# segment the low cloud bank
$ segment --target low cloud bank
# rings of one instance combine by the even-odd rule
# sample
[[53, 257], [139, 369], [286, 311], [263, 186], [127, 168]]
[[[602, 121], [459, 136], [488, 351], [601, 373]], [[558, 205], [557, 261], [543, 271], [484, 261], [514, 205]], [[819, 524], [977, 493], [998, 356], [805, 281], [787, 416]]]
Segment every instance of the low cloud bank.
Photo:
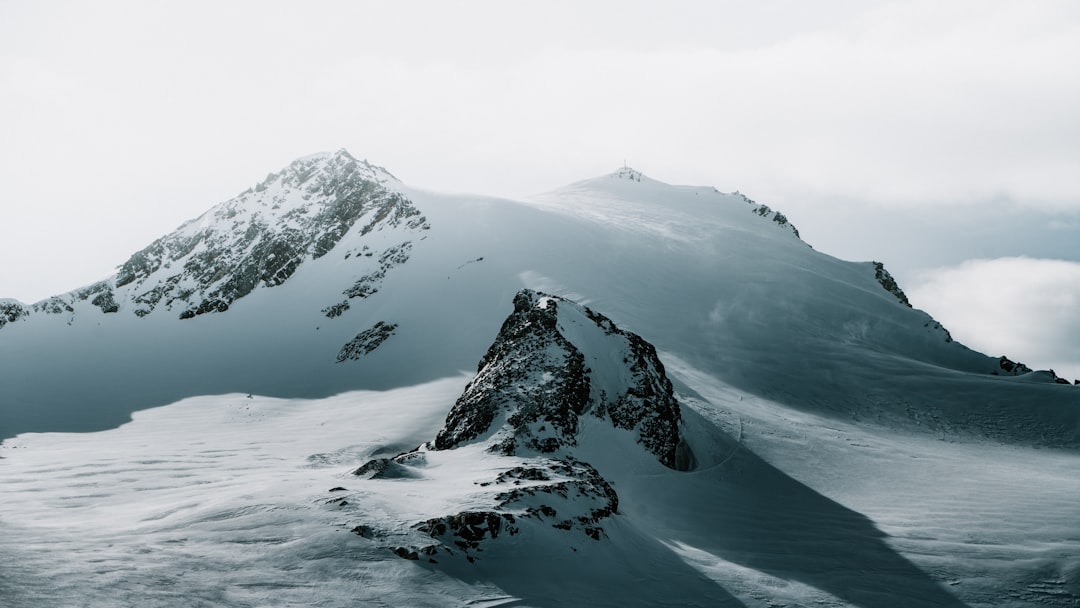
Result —
[[1038, 369], [1053, 368], [1058, 375], [1072, 380], [1080, 377], [1080, 263], [1061, 260], [1006, 257], [1005, 258], [969, 260], [958, 265], [926, 271], [907, 292], [914, 305], [925, 310], [946, 326], [957, 340], [977, 350], [993, 355], [1005, 354]]

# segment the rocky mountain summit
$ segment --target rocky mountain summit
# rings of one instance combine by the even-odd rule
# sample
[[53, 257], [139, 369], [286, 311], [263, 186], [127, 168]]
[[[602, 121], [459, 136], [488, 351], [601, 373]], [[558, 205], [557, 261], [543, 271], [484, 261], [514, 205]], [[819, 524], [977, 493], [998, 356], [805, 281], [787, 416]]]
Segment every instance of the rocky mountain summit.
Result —
[[[455, 459], [457, 453], [483, 451], [486, 465], [477, 483], [489, 508], [471, 509], [414, 523], [414, 529], [439, 543], [396, 548], [398, 555], [409, 559], [461, 552], [472, 562], [485, 541], [531, 529], [530, 535], [546, 527], [579, 532], [596, 541], [605, 537], [604, 521], [619, 511], [619, 497], [611, 483], [593, 466], [576, 456], [577, 448], [595, 442], [631, 444], [669, 469], [686, 470], [693, 458], [680, 435], [681, 414], [671, 384], [653, 346], [635, 334], [619, 329], [610, 319], [568, 299], [525, 289], [514, 297], [514, 308], [480, 365], [477, 374], [454, 405], [435, 439], [409, 452], [367, 462], [353, 473], [366, 480], [420, 480], [434, 473], [432, 463]], [[360, 526], [357, 533], [371, 534], [370, 526]]]
[[227, 310], [230, 304], [260, 286], [272, 287], [285, 283], [304, 261], [324, 256], [360, 221], [362, 234], [384, 225], [395, 227], [403, 223], [412, 229], [428, 228], [425, 217], [403, 196], [386, 185], [396, 179], [382, 168], [355, 159], [344, 149], [330, 155], [318, 155], [297, 160], [279, 173], [270, 173], [264, 181], [155, 242], [133, 256], [121, 266], [115, 280], [117, 289], [131, 284], [136, 315], [147, 315], [160, 305], [172, 307], [177, 300], [183, 302], [180, 318]]
[[[231, 304], [261, 287], [270, 288], [284, 284], [305, 262], [326, 256], [349, 232], [358, 231], [361, 236], [385, 228], [401, 228], [410, 233], [430, 229], [429, 222], [395, 186], [397, 180], [387, 171], [340, 150], [331, 154], [319, 154], [299, 159], [229, 201], [220, 204], [131, 256], [112, 278], [32, 305], [32, 312], [49, 314], [74, 313], [79, 302], [88, 302], [105, 313], [128, 311], [140, 317], [162, 310], [171, 310], [181, 319], [227, 310]], [[364, 250], [355, 254], [379, 258], [380, 266], [369, 283], [376, 282], [410, 244], [407, 240], [386, 251]]]

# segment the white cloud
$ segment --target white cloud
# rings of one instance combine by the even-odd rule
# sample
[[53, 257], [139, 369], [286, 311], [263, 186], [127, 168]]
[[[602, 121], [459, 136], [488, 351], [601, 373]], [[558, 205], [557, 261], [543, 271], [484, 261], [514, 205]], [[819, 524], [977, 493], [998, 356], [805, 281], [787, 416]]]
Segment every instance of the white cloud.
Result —
[[1059, 375], [1071, 379], [1080, 378], [1080, 263], [1058, 260], [1010, 257], [1006, 258], [970, 260], [959, 265], [927, 272], [907, 293], [915, 306], [924, 309], [946, 326], [957, 340], [977, 350], [993, 355], [1003, 354], [1039, 369], [1053, 368]]
[[189, 2], [182, 7], [134, 2], [0, 5], [0, 181], [5, 187], [0, 256], [29, 261], [0, 269], [0, 294], [33, 299], [94, 280], [156, 237], [301, 155], [345, 146], [419, 187], [497, 194], [527, 194], [609, 171], [624, 161], [663, 181], [738, 189], [774, 207], [795, 212], [793, 201], [840, 201], [817, 209], [842, 215], [847, 206], [887, 205], [911, 214], [926, 214], [930, 205], [979, 205], [978, 201], [1080, 208], [1080, 68], [1080, 5], [1066, 0], [924, 2], [763, 2], [685, 2], [676, 7], [642, 2], [552, 2], [539, 9], [511, 2], [375, 3]]

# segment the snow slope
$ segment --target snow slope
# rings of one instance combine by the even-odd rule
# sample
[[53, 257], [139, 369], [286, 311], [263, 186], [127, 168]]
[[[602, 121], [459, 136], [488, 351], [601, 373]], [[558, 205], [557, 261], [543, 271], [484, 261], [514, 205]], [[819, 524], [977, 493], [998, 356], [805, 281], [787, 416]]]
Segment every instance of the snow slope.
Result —
[[[445, 195], [413, 188], [343, 151], [304, 159], [140, 252], [108, 280], [34, 305], [0, 300], [0, 476], [5, 486], [0, 516], [0, 595], [13, 605], [480, 605], [987, 606], [1076, 605], [1080, 596], [1080, 489], [1075, 474], [1080, 433], [1080, 390], [957, 344], [929, 315], [910, 307], [880, 264], [839, 261], [804, 244], [786, 217], [739, 194], [664, 184], [627, 168], [521, 201]], [[400, 559], [433, 539], [415, 524], [493, 508], [491, 480], [537, 482], [507, 474], [542, 454], [491, 453], [482, 441], [433, 451], [357, 477], [354, 472], [435, 439], [474, 375], [523, 287], [582, 303], [654, 345], [680, 404], [680, 437], [694, 456], [675, 471], [612, 426], [585, 415], [573, 452], [619, 494], [618, 508], [593, 535], [583, 525], [572, 543], [556, 533], [503, 535], [469, 559]], [[559, 325], [611, 393], [627, 372], [585, 321]], [[555, 378], [528, 373], [526, 393]], [[586, 469], [574, 467], [567, 478], [589, 479]], [[150, 309], [145, 293], [163, 294]]]
[[[524, 201], [441, 195], [405, 186], [380, 169], [340, 151], [301, 160], [138, 253], [110, 280], [29, 306], [6, 304], [13, 319], [0, 329], [0, 437], [30, 430], [93, 430], [120, 425], [133, 411], [199, 394], [251, 392], [288, 398], [329, 396], [346, 390], [411, 386], [474, 368], [520, 287], [535, 288], [590, 303], [627, 329], [744, 389], [804, 409], [833, 411], [836, 415], [909, 419], [909, 405], [941, 422], [940, 426], [1060, 444], [1075, 443], [1077, 418], [1058, 404], [1075, 402], [1076, 393], [985, 375], [1004, 372], [998, 361], [961, 347], [928, 315], [905, 306], [877, 280], [874, 264], [845, 262], [815, 251], [798, 239], [787, 219], [739, 194], [663, 184], [626, 169]], [[1029, 411], [1036, 427], [1010, 431], [988, 417], [1001, 407]], [[936, 388], [956, 382], [974, 383], [970, 399], [942, 401]], [[914, 376], [927, 383], [914, 402], [896, 403]], [[236, 274], [258, 279], [248, 293], [238, 296]], [[147, 293], [161, 296], [150, 313]], [[271, 250], [285, 253], [267, 262]]]
[[[0, 502], [0, 553], [8, 557], [0, 571], [0, 595], [9, 605], [284, 606], [314, 605], [653, 606], [1073, 606], [1080, 597], [1080, 542], [1074, 529], [1079, 512], [1078, 454], [981, 442], [948, 443], [917, 432], [893, 431], [801, 413], [716, 382], [675, 358], [665, 357], [697, 395], [681, 394], [683, 433], [698, 461], [690, 472], [667, 468], [627, 434], [599, 418], [583, 417], [575, 454], [596, 469], [619, 494], [618, 511], [603, 520], [603, 537], [516, 522], [520, 532], [486, 540], [471, 562], [440, 549], [415, 560], [398, 557], [433, 539], [415, 524], [443, 520], [447, 513], [491, 509], [494, 491], [545, 483], [505, 474], [535, 464], [538, 456], [492, 454], [485, 441], [407, 459], [398, 472], [374, 480], [354, 473], [358, 466], [408, 450], [435, 436], [468, 376], [383, 392], [354, 392], [319, 400], [284, 400], [238, 394], [195, 398], [135, 414], [134, 421], [115, 430], [86, 434], [25, 434], [0, 446], [6, 500]], [[536, 509], [556, 504], [547, 522], [553, 525], [567, 506], [551, 497]]]

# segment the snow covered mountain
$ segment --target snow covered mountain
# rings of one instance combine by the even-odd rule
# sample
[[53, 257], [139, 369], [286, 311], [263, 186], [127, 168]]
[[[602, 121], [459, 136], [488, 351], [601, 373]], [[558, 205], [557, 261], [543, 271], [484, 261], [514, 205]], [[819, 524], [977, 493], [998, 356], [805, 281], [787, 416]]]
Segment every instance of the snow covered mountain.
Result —
[[[903, 294], [879, 264], [843, 262], [810, 250], [784, 216], [739, 194], [723, 194], [712, 188], [669, 186], [627, 168], [521, 202], [429, 193], [404, 185], [386, 171], [341, 151], [304, 158], [136, 253], [110, 279], [30, 305], [3, 301], [0, 358], [6, 376], [0, 384], [0, 435], [30, 430], [83, 430], [107, 428], [123, 422], [132, 411], [193, 395], [239, 391], [290, 397], [321, 397], [352, 389], [407, 386], [469, 370], [486, 348], [492, 321], [504, 316], [504, 306], [522, 286], [542, 289], [591, 303], [695, 366], [726, 369], [726, 380], [786, 402], [825, 402], [833, 410], [861, 409], [901, 365], [924, 364], [931, 379], [939, 370], [1007, 374], [1026, 369], [977, 354], [951, 342], [950, 335], [926, 314], [897, 305]], [[953, 421], [969, 416], [955, 405], [932, 402], [919, 409]], [[778, 351], [792, 364], [777, 370]]]
[[[0, 478], [13, 490], [0, 506], [1, 552], [18, 557], [0, 571], [0, 594], [18, 606], [54, 603], [181, 605], [344, 605], [356, 600], [395, 605], [763, 605], [886, 606], [1074, 605], [1080, 596], [1078, 452], [1080, 445], [1080, 391], [1045, 372], [967, 349], [911, 301], [880, 262], [844, 262], [807, 246], [787, 217], [736, 192], [661, 183], [628, 168], [519, 201], [434, 193], [408, 185], [344, 151], [303, 158], [135, 254], [106, 280], [31, 305], [0, 299]], [[221, 577], [201, 584], [183, 576], [209, 567]], [[108, 544], [100, 568], [76, 563]], [[157, 552], [159, 567], [137, 557], [144, 550]], [[94, 533], [69, 527], [72, 513]]]

